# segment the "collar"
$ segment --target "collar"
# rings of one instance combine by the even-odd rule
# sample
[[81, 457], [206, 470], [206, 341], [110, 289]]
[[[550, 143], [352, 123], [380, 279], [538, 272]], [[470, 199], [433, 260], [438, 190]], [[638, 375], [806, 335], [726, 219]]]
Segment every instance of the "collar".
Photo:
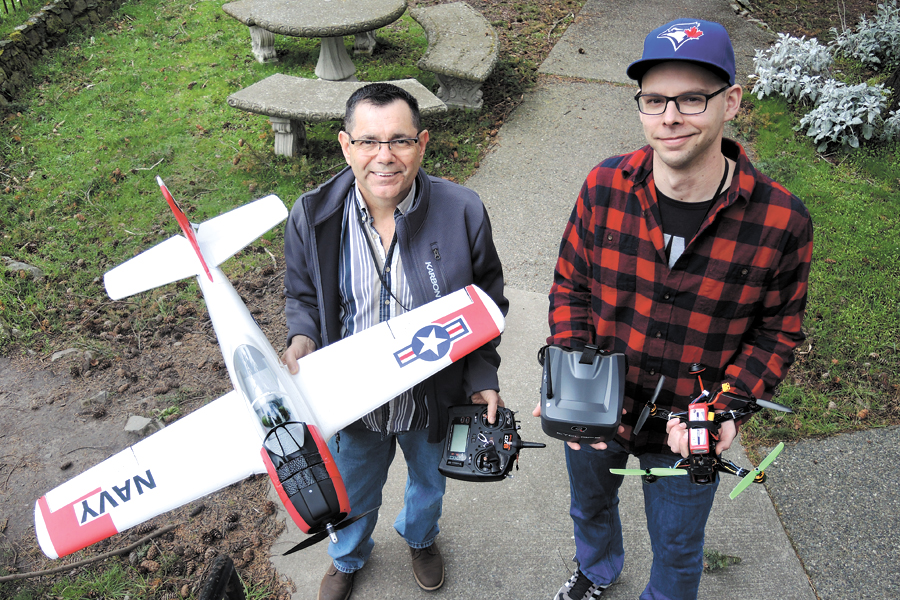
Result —
[[[395, 210], [395, 215], [399, 213], [401, 215], [406, 214], [410, 208], [416, 195], [417, 187], [417, 182], [415, 178], [408, 194], [398, 205]], [[354, 181], [355, 195], [360, 209], [367, 220], [371, 219], [367, 206], [359, 188], [358, 182]]]
[[[736, 166], [732, 181], [726, 195], [728, 202], [740, 202], [745, 205], [749, 202], [756, 182], [756, 172], [742, 146], [738, 142], [724, 137], [721, 145], [723, 155], [735, 161]], [[652, 176], [653, 149], [648, 145], [626, 156], [619, 166], [624, 178], [630, 180], [634, 186], [641, 186], [649, 184], [648, 178]]]

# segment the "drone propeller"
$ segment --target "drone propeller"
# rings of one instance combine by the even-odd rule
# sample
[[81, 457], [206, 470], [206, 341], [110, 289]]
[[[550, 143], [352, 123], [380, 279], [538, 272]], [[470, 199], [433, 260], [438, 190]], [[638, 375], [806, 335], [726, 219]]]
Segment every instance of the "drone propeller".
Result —
[[729, 495], [731, 499], [735, 498], [755, 480], [758, 476], [762, 474], [767, 467], [774, 461], [784, 448], [784, 443], [780, 442], [760, 463], [756, 468], [750, 471], [735, 487]]
[[648, 469], [610, 469], [611, 473], [619, 475], [636, 475], [647, 476], [645, 475], [660, 476], [687, 475], [687, 469], [661, 468], [650, 468]]
[[755, 403], [764, 408], [775, 410], [788, 413], [794, 412], [788, 407], [784, 405], [770, 401], [762, 400], [756, 400]]
[[639, 433], [652, 410], [651, 406], [655, 405], [655, 402], [665, 382], [665, 376], [660, 374], [660, 378], [650, 401], [644, 405], [644, 406], [633, 431], [635, 436]]
[[335, 531], [338, 531], [348, 526], [359, 519], [380, 508], [379, 505], [367, 511], [349, 518], [346, 518], [336, 525], [327, 524], [326, 529], [310, 536], [289, 550], [284, 552], [283, 556], [288, 555], [311, 546], [333, 535]]
[[[745, 397], [732, 394], [726, 390], [722, 390], [721, 395], [727, 399], [740, 401], [752, 407], [754, 404], [759, 407], [788, 413], [793, 413], [792, 409], [784, 405], [771, 401]], [[754, 412], [759, 409], [753, 409]]]

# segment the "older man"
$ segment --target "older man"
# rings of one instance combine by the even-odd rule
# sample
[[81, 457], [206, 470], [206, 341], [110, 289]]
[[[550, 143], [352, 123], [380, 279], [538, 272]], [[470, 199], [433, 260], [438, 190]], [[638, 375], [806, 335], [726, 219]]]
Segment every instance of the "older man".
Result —
[[[430, 133], [422, 128], [416, 98], [392, 84], [378, 83], [362, 87], [348, 101], [339, 141], [349, 167], [295, 203], [285, 233], [286, 272], [285, 281], [289, 347], [282, 358], [292, 372], [297, 372], [296, 360], [317, 349], [473, 283], [479, 286], [506, 312], [502, 272], [485, 209], [478, 195], [465, 187], [426, 174], [421, 165]], [[345, 483], [353, 512], [358, 514], [379, 506], [389, 467], [399, 443], [406, 459], [408, 476], [403, 508], [393, 524], [410, 548], [414, 578], [422, 590], [437, 590], [444, 582], [443, 561], [435, 543], [446, 480], [438, 471], [449, 406], [471, 402], [487, 404], [491, 421], [502, 402], [498, 392], [499, 338], [455, 363], [337, 434], [328, 443]], [[371, 554], [377, 513], [371, 513], [341, 531], [338, 543], [328, 545], [333, 562], [321, 583], [318, 600], [346, 600], [352, 592], [353, 574], [363, 566]], [[348, 376], [352, 376], [352, 362], [366, 357], [348, 357]]]

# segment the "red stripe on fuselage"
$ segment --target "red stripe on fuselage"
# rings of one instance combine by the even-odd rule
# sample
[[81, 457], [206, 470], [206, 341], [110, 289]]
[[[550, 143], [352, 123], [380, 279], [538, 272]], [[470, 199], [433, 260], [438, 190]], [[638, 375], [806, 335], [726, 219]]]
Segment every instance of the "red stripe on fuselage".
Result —
[[326, 443], [323, 439], [317, 427], [313, 425], [308, 425], [308, 428], [314, 439], [327, 470], [331, 478], [339, 501], [341, 512], [348, 514], [350, 513], [350, 506], [348, 497], [341, 475]]
[[288, 514], [301, 531], [304, 533], [309, 533], [310, 526], [300, 515], [294, 507], [288, 495], [284, 489], [280, 481], [276, 470], [272, 462], [265, 447], [262, 446], [260, 453], [271, 481], [279, 498]]
[[[341, 476], [326, 444], [315, 426], [307, 425], [307, 429], [311, 434], [330, 477], [339, 501], [341, 513], [349, 514], [350, 510], [349, 500]], [[268, 455], [266, 448], [262, 446], [261, 455], [266, 468], [278, 496], [289, 515], [302, 532], [308, 533], [311, 527], [301, 516], [294, 506], [287, 493], [280, 482], [277, 472]]]

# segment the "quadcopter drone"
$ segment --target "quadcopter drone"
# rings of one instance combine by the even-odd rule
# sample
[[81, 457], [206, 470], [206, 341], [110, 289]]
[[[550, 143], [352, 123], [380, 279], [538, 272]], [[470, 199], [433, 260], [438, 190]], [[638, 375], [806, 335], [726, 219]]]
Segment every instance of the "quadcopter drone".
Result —
[[[766, 479], [765, 469], [774, 461], [784, 448], [783, 442], [778, 444], [760, 463], [755, 469], [749, 470], [741, 467], [716, 453], [716, 445], [721, 424], [726, 421], [740, 419], [766, 408], [791, 413], [791, 409], [778, 403], [757, 399], [751, 395], [747, 398], [732, 394], [729, 383], [723, 383], [721, 391], [710, 401], [711, 394], [705, 387], [700, 376], [705, 370], [704, 366], [694, 363], [691, 367], [689, 373], [697, 376], [702, 391], [690, 404], [687, 411], [673, 412], [656, 406], [655, 401], [662, 388], [665, 378], [661, 377], [651, 399], [644, 407], [635, 426], [634, 433], [639, 433], [647, 418], [652, 416], [666, 420], [677, 418], [688, 425], [690, 454], [687, 458], [681, 458], [670, 468], [630, 469], [609, 469], [612, 473], [622, 475], [640, 475], [645, 483], [652, 483], [662, 476], [689, 475], [693, 483], [702, 485], [715, 483], [719, 470], [743, 478], [729, 495], [732, 500], [752, 483], [763, 483]], [[715, 407], [724, 405], [726, 400], [730, 403], [735, 400], [745, 403], [742, 407], [717, 413]]]

